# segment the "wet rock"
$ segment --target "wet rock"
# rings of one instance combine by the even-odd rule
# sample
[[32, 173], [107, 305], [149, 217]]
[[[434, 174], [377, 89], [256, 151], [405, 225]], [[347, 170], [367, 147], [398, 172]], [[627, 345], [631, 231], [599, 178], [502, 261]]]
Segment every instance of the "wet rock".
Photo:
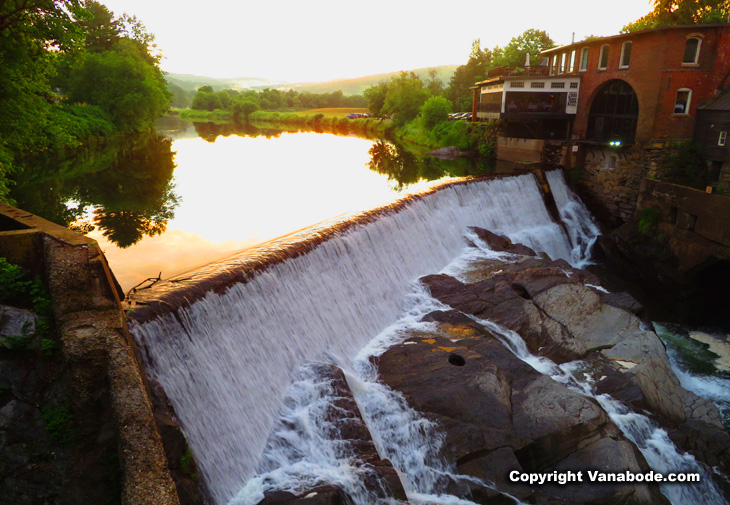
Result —
[[274, 492], [266, 496], [258, 505], [353, 505], [353, 501], [340, 487], [332, 485], [319, 486], [298, 495], [289, 492], [281, 491]]
[[[414, 337], [402, 344], [391, 348], [376, 360], [382, 380], [394, 389], [401, 392], [411, 406], [438, 424], [446, 439], [440, 451], [443, 457], [457, 465], [459, 471], [486, 481], [496, 482], [498, 489], [521, 499], [537, 500], [542, 503], [570, 503], [560, 496], [547, 494], [543, 491], [507, 481], [507, 475], [513, 470], [536, 472], [546, 471], [594, 443], [606, 439], [628, 442], [596, 402], [541, 374], [515, 356], [483, 326], [454, 311], [430, 313], [427, 319], [440, 322], [434, 335]], [[645, 464], [642, 455], [624, 451], [616, 457], [627, 468], [638, 468]], [[471, 485], [471, 496], [481, 496], [479, 503], [490, 503], [493, 498], [506, 499], [494, 491]], [[456, 355], [463, 359], [463, 365], [454, 365], [449, 358]], [[641, 499], [636, 503], [660, 503], [664, 502]]]
[[519, 243], [515, 244], [509, 238], [478, 227], [470, 227], [471, 230], [482, 240], [487, 243], [492, 250], [496, 251], [529, 256], [537, 256], [537, 253], [532, 249]]

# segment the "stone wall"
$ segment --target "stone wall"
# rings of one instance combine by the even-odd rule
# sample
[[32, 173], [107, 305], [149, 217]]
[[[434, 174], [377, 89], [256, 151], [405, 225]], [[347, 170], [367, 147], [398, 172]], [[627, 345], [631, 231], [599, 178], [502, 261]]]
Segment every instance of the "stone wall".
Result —
[[576, 142], [547, 143], [544, 151], [546, 164], [564, 167], [572, 182], [578, 186], [578, 191], [588, 207], [606, 227], [614, 228], [634, 217], [641, 182], [644, 178], [655, 176], [660, 168], [668, 163], [668, 158], [677, 150], [660, 141], [651, 143], [648, 147], [618, 147]]
[[[75, 443], [59, 447], [55, 460], [65, 461], [63, 469], [55, 465], [54, 472], [60, 474], [58, 487], [48, 494], [44, 482], [32, 489], [29, 503], [36, 503], [32, 495], [45, 496], [49, 503], [86, 505], [104, 502], [127, 504], [177, 505], [179, 501], [153, 413], [148, 391], [120, 305], [120, 291], [97, 243], [89, 238], [28, 213], [0, 203], [0, 256], [43, 280], [52, 302], [56, 344], [60, 346], [59, 373], [48, 377], [55, 401], [62, 401], [74, 419]], [[27, 352], [23, 355], [5, 352], [3, 364], [11, 366], [24, 361], [31, 371], [43, 365], [44, 357]], [[2, 429], [17, 417], [15, 436], [23, 436], [23, 409], [4, 410]], [[28, 391], [28, 384], [4, 386], [14, 395], [17, 389], [28, 398], [38, 397], [38, 391]], [[34, 486], [26, 474], [8, 484], [13, 491]], [[110, 461], [110, 468], [118, 468], [119, 475], [108, 475], [100, 465], [100, 461]], [[23, 492], [13, 495], [14, 503], [26, 503]], [[17, 473], [3, 463], [3, 470]], [[46, 430], [53, 430], [46, 420]]]

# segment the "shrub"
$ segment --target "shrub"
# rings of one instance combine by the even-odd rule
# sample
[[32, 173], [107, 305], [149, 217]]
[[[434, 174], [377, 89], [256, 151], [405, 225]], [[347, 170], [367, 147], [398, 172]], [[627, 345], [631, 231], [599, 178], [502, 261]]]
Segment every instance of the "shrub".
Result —
[[432, 128], [441, 122], [445, 122], [448, 118], [448, 114], [452, 112], [452, 103], [446, 98], [439, 96], [432, 96], [421, 106], [420, 111], [423, 117], [425, 126], [429, 128]]

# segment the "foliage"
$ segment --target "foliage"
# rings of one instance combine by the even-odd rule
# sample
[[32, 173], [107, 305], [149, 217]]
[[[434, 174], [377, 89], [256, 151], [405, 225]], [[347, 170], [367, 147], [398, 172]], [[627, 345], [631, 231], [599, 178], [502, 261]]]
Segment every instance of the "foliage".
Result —
[[402, 72], [386, 82], [382, 82], [367, 89], [364, 94], [369, 101], [369, 110], [377, 117], [392, 116], [393, 121], [396, 126], [401, 126], [413, 119], [418, 115], [420, 107], [424, 104], [430, 95], [422, 80], [412, 72]]
[[242, 117], [244, 121], [248, 121], [249, 116], [254, 112], [260, 109], [259, 104], [253, 100], [249, 98], [240, 97], [236, 97], [234, 101], [233, 107], [234, 113], [234, 120], [238, 120]]
[[48, 404], [41, 407], [41, 415], [46, 425], [46, 429], [50, 436], [53, 442], [63, 445], [67, 445], [73, 443], [77, 437], [76, 425], [75, 420], [68, 406], [60, 406]]
[[480, 39], [475, 39], [472, 44], [472, 49], [468, 60], [466, 64], [458, 67], [452, 76], [448, 87], [444, 95], [452, 102], [454, 110], [459, 111], [471, 110], [472, 98], [472, 94], [470, 88], [476, 82], [485, 78], [488, 68], [492, 68], [492, 52], [487, 49], [482, 50], [480, 46]]
[[427, 128], [433, 128], [437, 123], [448, 120], [448, 114], [452, 112], [452, 103], [447, 99], [440, 96], [431, 96], [423, 105], [420, 110]]
[[68, 80], [68, 94], [71, 101], [96, 105], [108, 113], [116, 127], [122, 132], [139, 131], [150, 128], [156, 118], [163, 114], [171, 97], [159, 67], [150, 64], [147, 57], [134, 42], [128, 39], [121, 39], [112, 50], [96, 53], [88, 53], [80, 67], [74, 70]]
[[499, 54], [494, 57], [492, 63], [495, 66], [521, 67], [525, 65], [527, 54], [530, 54], [530, 61], [531, 65], [539, 65], [541, 59], [540, 52], [555, 46], [555, 43], [544, 30], [528, 29], [522, 34], [511, 39], [510, 41]]
[[694, 24], [722, 23], [726, 22], [730, 13], [730, 1], [726, 0], [654, 0], [654, 10], [641, 18], [623, 27], [620, 33], [629, 33], [662, 26]]
[[639, 220], [638, 223], [638, 228], [642, 234], [646, 234], [650, 230], [657, 226], [661, 219], [661, 211], [656, 205], [651, 205], [641, 209], [638, 215]]
[[[159, 56], [150, 54], [153, 38], [136, 19], [126, 16], [116, 19], [106, 7], [94, 1], [88, 1], [82, 5], [79, 0], [7, 0], [0, 3], [0, 106], [3, 113], [0, 117], [0, 199], [8, 201], [8, 177], [17, 172], [17, 157], [49, 149], [77, 146], [93, 137], [108, 136], [117, 132], [146, 128], [164, 109], [168, 100], [167, 89], [158, 66]], [[94, 105], [99, 107], [86, 113], [80, 109]], [[67, 97], [79, 103], [73, 104], [66, 102]], [[107, 76], [109, 68], [118, 72]], [[91, 86], [104, 89], [91, 90]]]

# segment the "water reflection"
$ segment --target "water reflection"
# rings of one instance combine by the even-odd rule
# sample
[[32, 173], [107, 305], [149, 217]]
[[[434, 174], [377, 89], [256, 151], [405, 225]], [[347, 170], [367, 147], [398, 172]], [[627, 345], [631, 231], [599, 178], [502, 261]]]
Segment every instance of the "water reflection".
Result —
[[[75, 227], [86, 233], [98, 229], [108, 240], [122, 248], [132, 246], [145, 236], [159, 235], [165, 231], [168, 220], [173, 219], [175, 208], [181, 203], [171, 180], [175, 166], [170, 139], [153, 132], [147, 132], [136, 135], [131, 135], [99, 147], [59, 152], [49, 152], [24, 160], [22, 177], [14, 187], [11, 196], [21, 208], [64, 226]], [[84, 221], [88, 208], [94, 208], [93, 217]]]
[[222, 258], [249, 247], [342, 214], [361, 211], [389, 203], [403, 190], [419, 191], [438, 178], [484, 173], [485, 169], [477, 160], [465, 159], [450, 161], [440, 160], [393, 142], [350, 135], [323, 135], [311, 130], [271, 128], [267, 125], [247, 125], [192, 123], [169, 117], [157, 125], [158, 133], [150, 132], [74, 152], [46, 153], [26, 161], [23, 177], [11, 194], [19, 207], [60, 224], [79, 229], [98, 241], [124, 290], [149, 277], [170, 277]]

